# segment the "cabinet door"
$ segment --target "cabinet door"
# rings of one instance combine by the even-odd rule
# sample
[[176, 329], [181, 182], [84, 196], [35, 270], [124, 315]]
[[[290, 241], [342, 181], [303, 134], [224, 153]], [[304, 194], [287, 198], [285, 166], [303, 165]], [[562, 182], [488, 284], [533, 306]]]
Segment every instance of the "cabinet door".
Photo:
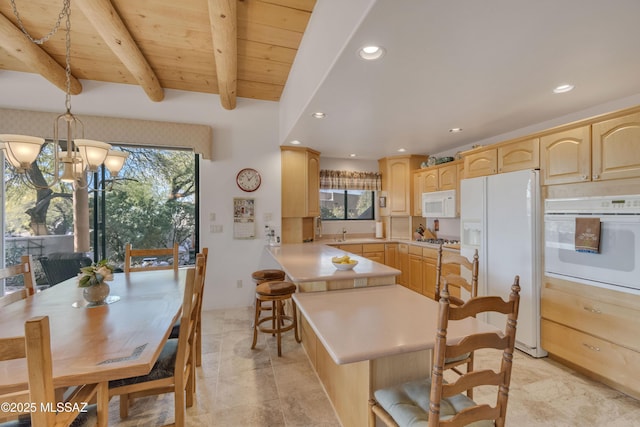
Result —
[[449, 190], [456, 189], [457, 185], [457, 165], [450, 165], [438, 168], [438, 174], [439, 190]]
[[545, 136], [540, 139], [541, 155], [540, 153], [541, 179], [543, 185], [562, 184], [589, 181], [591, 177], [591, 152], [590, 125], [581, 127]]
[[408, 288], [418, 293], [422, 293], [423, 283], [423, 266], [422, 257], [414, 254], [409, 254], [409, 275], [407, 284]]
[[358, 255], [362, 255], [363, 253], [363, 248], [362, 244], [344, 244], [336, 246], [338, 249], [354, 254]]
[[390, 215], [410, 215], [410, 196], [409, 192], [410, 186], [409, 180], [410, 172], [408, 159], [391, 159], [388, 164], [389, 174], [389, 198], [388, 202], [390, 210]]
[[390, 267], [394, 268], [398, 268], [398, 264], [397, 255], [398, 244], [393, 243], [391, 244], [385, 244], [385, 264]]
[[423, 182], [424, 172], [420, 171], [421, 172], [414, 172], [413, 177], [414, 186], [413, 195], [414, 199], [413, 204], [413, 216], [422, 216], [422, 193], [425, 191], [423, 187]]
[[497, 151], [498, 161], [498, 173], [503, 173], [520, 170], [531, 169], [535, 169], [539, 168], [539, 156], [540, 152], [539, 145], [539, 138], [535, 138], [524, 141], [516, 142], [504, 146], [498, 147]]
[[423, 287], [422, 294], [432, 299], [435, 299], [435, 289], [436, 267], [436, 259], [427, 257], [423, 257]]
[[460, 216], [460, 206], [461, 194], [460, 181], [465, 178], [464, 163], [462, 160], [461, 162], [456, 165], [457, 167], [457, 177], [456, 188], [457, 192], [456, 203], [456, 213], [459, 218]]
[[640, 113], [630, 115], [593, 124], [592, 129], [592, 181], [636, 177], [640, 177]]
[[439, 174], [437, 168], [434, 168], [427, 171], [423, 172], [423, 186], [424, 192], [429, 192], [438, 191], [439, 187]]
[[398, 244], [398, 264], [397, 268], [402, 272], [397, 278], [397, 283], [404, 286], [408, 286], [409, 266], [409, 261], [408, 244]]
[[307, 180], [308, 184], [307, 195], [307, 216], [320, 216], [320, 205], [319, 194], [320, 184], [319, 172], [320, 168], [319, 163], [319, 154], [307, 152]]
[[468, 178], [491, 175], [497, 173], [497, 151], [495, 148], [485, 150], [475, 153], [469, 154], [465, 156], [465, 177]]

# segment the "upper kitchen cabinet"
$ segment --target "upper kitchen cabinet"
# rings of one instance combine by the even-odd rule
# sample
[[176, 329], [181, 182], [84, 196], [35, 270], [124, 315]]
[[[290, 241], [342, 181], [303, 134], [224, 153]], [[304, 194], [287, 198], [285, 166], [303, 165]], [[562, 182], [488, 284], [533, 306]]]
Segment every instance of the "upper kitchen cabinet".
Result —
[[591, 152], [590, 125], [576, 128], [544, 136], [540, 140], [540, 153], [541, 180], [543, 185], [562, 184], [591, 181]]
[[475, 152], [469, 152], [468, 154], [464, 154], [464, 164], [465, 174], [464, 178], [470, 178], [495, 174], [497, 173], [497, 148], [488, 148], [490, 149], [485, 149]]
[[521, 170], [532, 169], [536, 169], [540, 167], [539, 156], [540, 151], [539, 146], [539, 137], [527, 140], [510, 143], [497, 147], [497, 159], [498, 173], [504, 173]]
[[633, 114], [592, 124], [592, 180], [603, 180], [625, 178], [640, 177], [640, 113]]
[[282, 218], [313, 217], [320, 215], [319, 187], [320, 153], [314, 150], [304, 147], [287, 147], [281, 146], [282, 186]]
[[427, 156], [419, 155], [403, 155], [384, 158], [379, 160], [379, 168], [382, 175], [382, 189], [387, 192], [387, 206], [383, 213], [389, 216], [410, 216], [414, 213], [413, 204], [414, 206], [413, 190], [414, 186], [413, 171], [419, 168], [421, 163], [427, 160]]

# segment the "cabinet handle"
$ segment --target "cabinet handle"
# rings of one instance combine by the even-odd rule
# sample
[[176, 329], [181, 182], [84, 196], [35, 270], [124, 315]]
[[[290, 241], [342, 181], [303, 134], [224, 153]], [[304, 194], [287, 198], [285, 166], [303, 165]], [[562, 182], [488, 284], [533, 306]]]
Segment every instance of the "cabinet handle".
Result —
[[600, 175], [597, 174], [593, 175], [593, 179], [596, 180], [600, 179], [599, 178], [599, 176]]
[[589, 344], [583, 343], [583, 346], [587, 347], [589, 349], [594, 351], [598, 351], [599, 353], [600, 349], [601, 348], [594, 346], [593, 346]]
[[582, 175], [581, 178], [581, 180], [585, 181], [587, 180], [587, 176], [586, 175]]
[[586, 306], [583, 306], [584, 310], [591, 312], [592, 313], [599, 314], [603, 313], [599, 309]]

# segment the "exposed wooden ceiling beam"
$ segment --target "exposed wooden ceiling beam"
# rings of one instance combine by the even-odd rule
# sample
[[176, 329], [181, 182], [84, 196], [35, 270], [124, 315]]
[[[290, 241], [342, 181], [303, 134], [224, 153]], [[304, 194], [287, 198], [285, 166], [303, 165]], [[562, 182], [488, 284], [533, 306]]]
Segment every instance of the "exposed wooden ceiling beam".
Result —
[[[30, 40], [8, 19], [4, 15], [0, 14], [0, 46], [10, 54], [22, 62], [31, 70], [38, 73], [62, 90], [66, 93], [66, 76], [65, 67], [60, 65], [41, 48]], [[75, 77], [70, 76], [70, 93], [76, 95], [82, 92], [82, 85]]]
[[237, 0], [208, 0], [210, 21], [214, 52], [219, 93], [222, 106], [228, 110], [232, 110], [236, 107], [237, 83]]
[[117, 57], [131, 73], [152, 101], [162, 101], [164, 97], [164, 92], [153, 70], [135, 42], [115, 9], [109, 0], [75, 0], [75, 4], [79, 7]]

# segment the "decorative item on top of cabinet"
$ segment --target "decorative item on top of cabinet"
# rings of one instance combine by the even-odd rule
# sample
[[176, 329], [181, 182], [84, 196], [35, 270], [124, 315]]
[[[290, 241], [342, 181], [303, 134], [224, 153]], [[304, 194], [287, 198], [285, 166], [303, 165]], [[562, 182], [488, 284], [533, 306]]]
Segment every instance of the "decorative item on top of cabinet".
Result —
[[540, 165], [539, 157], [540, 153], [539, 142], [539, 137], [501, 145], [497, 149], [498, 173], [505, 173], [519, 170], [532, 169], [537, 169]]
[[640, 113], [636, 113], [595, 123], [592, 126], [592, 180], [604, 180], [624, 178], [640, 177]]
[[421, 155], [402, 155], [379, 159], [379, 169], [382, 174], [382, 189], [387, 192], [388, 197], [387, 202], [387, 208], [380, 213], [384, 216], [411, 216], [414, 212], [413, 207], [414, 201], [413, 194], [414, 184], [412, 172], [420, 168], [420, 164], [427, 160], [427, 156]]
[[497, 173], [497, 148], [483, 148], [479, 151], [470, 152], [464, 155], [465, 171], [465, 178], [470, 178], [495, 174]]
[[540, 137], [540, 155], [541, 181], [542, 185], [562, 184], [591, 181], [591, 150], [590, 125], [579, 127]]

